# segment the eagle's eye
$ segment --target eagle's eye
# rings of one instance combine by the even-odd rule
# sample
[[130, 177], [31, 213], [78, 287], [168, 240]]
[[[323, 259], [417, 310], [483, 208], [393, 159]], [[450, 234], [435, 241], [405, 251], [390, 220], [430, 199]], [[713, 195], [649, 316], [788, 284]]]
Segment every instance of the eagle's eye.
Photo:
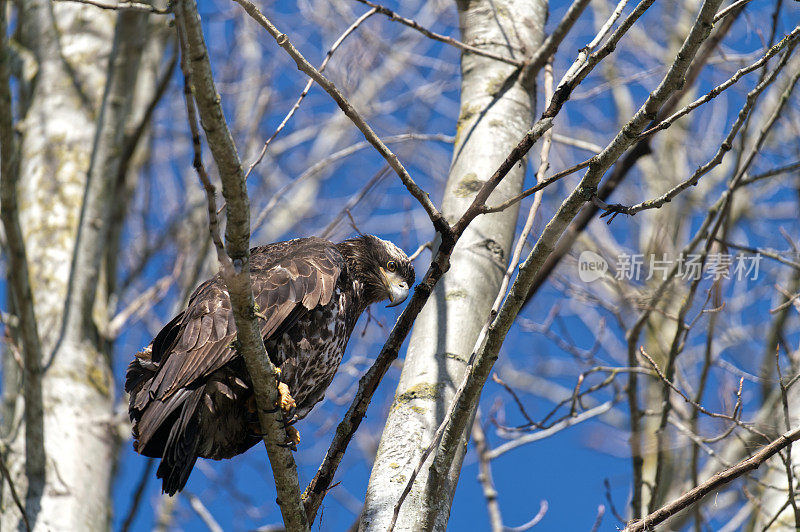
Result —
[[388, 263], [387, 261], [386, 267], [387, 271], [392, 272], [392, 273], [396, 271], [397, 267], [397, 265], [395, 261], [389, 261]]

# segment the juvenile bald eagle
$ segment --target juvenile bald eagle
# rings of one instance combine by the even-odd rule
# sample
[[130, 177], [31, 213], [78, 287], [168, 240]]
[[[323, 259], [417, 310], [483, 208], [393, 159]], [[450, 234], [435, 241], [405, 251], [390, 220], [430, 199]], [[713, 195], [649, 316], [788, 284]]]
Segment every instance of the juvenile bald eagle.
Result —
[[[130, 393], [129, 414], [133, 423], [134, 449], [144, 455], [162, 459], [156, 475], [163, 480], [162, 489], [171, 496], [184, 487], [197, 458], [230, 458], [246, 451], [261, 439], [251, 382], [243, 360], [235, 350], [236, 330], [230, 300], [223, 280], [219, 274], [200, 285], [191, 296], [187, 307], [164, 327], [145, 350], [137, 354], [127, 369], [125, 389]], [[319, 238], [303, 238], [252, 248], [250, 260], [253, 291], [260, 316], [259, 323], [269, 358], [280, 370], [281, 391], [288, 391], [296, 404], [292, 419], [301, 419], [322, 399], [337, 370], [349, 338], [360, 315], [370, 304], [389, 299], [392, 307], [404, 301], [415, 278], [414, 269], [405, 253], [393, 244], [368, 234], [335, 244]]]

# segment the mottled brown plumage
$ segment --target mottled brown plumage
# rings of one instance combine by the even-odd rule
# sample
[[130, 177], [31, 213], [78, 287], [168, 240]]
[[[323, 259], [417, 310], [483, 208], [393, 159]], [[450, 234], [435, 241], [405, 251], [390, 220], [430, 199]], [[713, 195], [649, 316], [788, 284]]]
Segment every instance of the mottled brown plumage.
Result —
[[[230, 301], [222, 278], [218, 274], [197, 288], [184, 311], [171, 320], [154, 339], [129, 365], [125, 388], [130, 394], [129, 414], [133, 423], [134, 448], [143, 455], [162, 458], [157, 474], [163, 481], [163, 490], [171, 495], [183, 488], [198, 457], [221, 459], [241, 454], [260, 440], [250, 378], [235, 348], [236, 330]], [[254, 296], [260, 316], [259, 323], [267, 351], [273, 363], [281, 369], [281, 381], [287, 384], [297, 405], [296, 418], [302, 418], [321, 400], [337, 369], [351, 333], [359, 317], [369, 304], [389, 298], [395, 305], [404, 299], [414, 281], [414, 270], [405, 254], [398, 247], [368, 234], [336, 244], [314, 237], [275, 243], [252, 249], [250, 263]]]

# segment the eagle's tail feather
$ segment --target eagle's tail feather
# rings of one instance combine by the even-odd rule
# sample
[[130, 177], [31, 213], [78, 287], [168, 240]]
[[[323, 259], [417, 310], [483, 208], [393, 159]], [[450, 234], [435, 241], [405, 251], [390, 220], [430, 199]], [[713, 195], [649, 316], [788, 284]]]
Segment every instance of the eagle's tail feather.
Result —
[[198, 457], [198, 452], [201, 435], [197, 415], [198, 406], [203, 393], [203, 386], [194, 390], [184, 401], [179, 414], [172, 426], [164, 448], [162, 459], [157, 472], [157, 477], [163, 479], [161, 490], [171, 496], [183, 489]]

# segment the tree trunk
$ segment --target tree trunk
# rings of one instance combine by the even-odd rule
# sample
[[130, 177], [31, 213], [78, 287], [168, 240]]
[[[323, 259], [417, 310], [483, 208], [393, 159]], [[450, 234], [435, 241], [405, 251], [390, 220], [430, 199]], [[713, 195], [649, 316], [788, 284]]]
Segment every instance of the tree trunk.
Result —
[[[18, 24], [20, 44], [29, 50], [36, 62], [36, 74], [22, 90], [19, 201], [19, 220], [27, 248], [35, 314], [42, 345], [42, 379], [44, 414], [45, 483], [43, 489], [30, 489], [25, 474], [25, 428], [8, 421], [21, 418], [25, 407], [21, 396], [5, 403], [14, 409], [6, 413], [9, 447], [6, 459], [17, 493], [26, 495], [25, 505], [28, 521], [35, 530], [108, 530], [110, 519], [110, 482], [115, 459], [113, 416], [114, 391], [108, 343], [99, 334], [107, 321], [104, 298], [98, 296], [104, 247], [109, 229], [111, 196], [118, 169], [123, 134], [135, 84], [146, 18], [142, 13], [101, 11], [84, 6], [33, 0], [20, 3]], [[2, 530], [12, 530], [23, 526], [7, 489], [3, 492]], [[5, 352], [4, 368], [15, 364], [10, 353]]]
[[[415, 324], [394, 402], [385, 427], [372, 472], [360, 525], [362, 531], [385, 530], [392, 519], [394, 506], [450, 403], [454, 392], [463, 378], [467, 360], [499, 289], [513, 241], [518, 210], [516, 205], [503, 212], [480, 217], [471, 224], [459, 241], [452, 256], [450, 270], [438, 285]], [[466, 54], [462, 58], [461, 107], [453, 158], [441, 210], [451, 223], [463, 213], [486, 178], [491, 175], [528, 130], [535, 116], [535, 89], [519, 82], [513, 67], [492, 59]], [[543, 0], [532, 2], [517, 0], [502, 4], [483, 0], [458, 3], [462, 40], [517, 59], [526, 59], [541, 43], [548, 4]], [[399, 515], [396, 530], [445, 530], [466, 446], [460, 445], [450, 473], [443, 479], [430, 479], [427, 466], [422, 469]], [[497, 188], [488, 203], [495, 204], [520, 192], [526, 168], [521, 164], [512, 170]]]

